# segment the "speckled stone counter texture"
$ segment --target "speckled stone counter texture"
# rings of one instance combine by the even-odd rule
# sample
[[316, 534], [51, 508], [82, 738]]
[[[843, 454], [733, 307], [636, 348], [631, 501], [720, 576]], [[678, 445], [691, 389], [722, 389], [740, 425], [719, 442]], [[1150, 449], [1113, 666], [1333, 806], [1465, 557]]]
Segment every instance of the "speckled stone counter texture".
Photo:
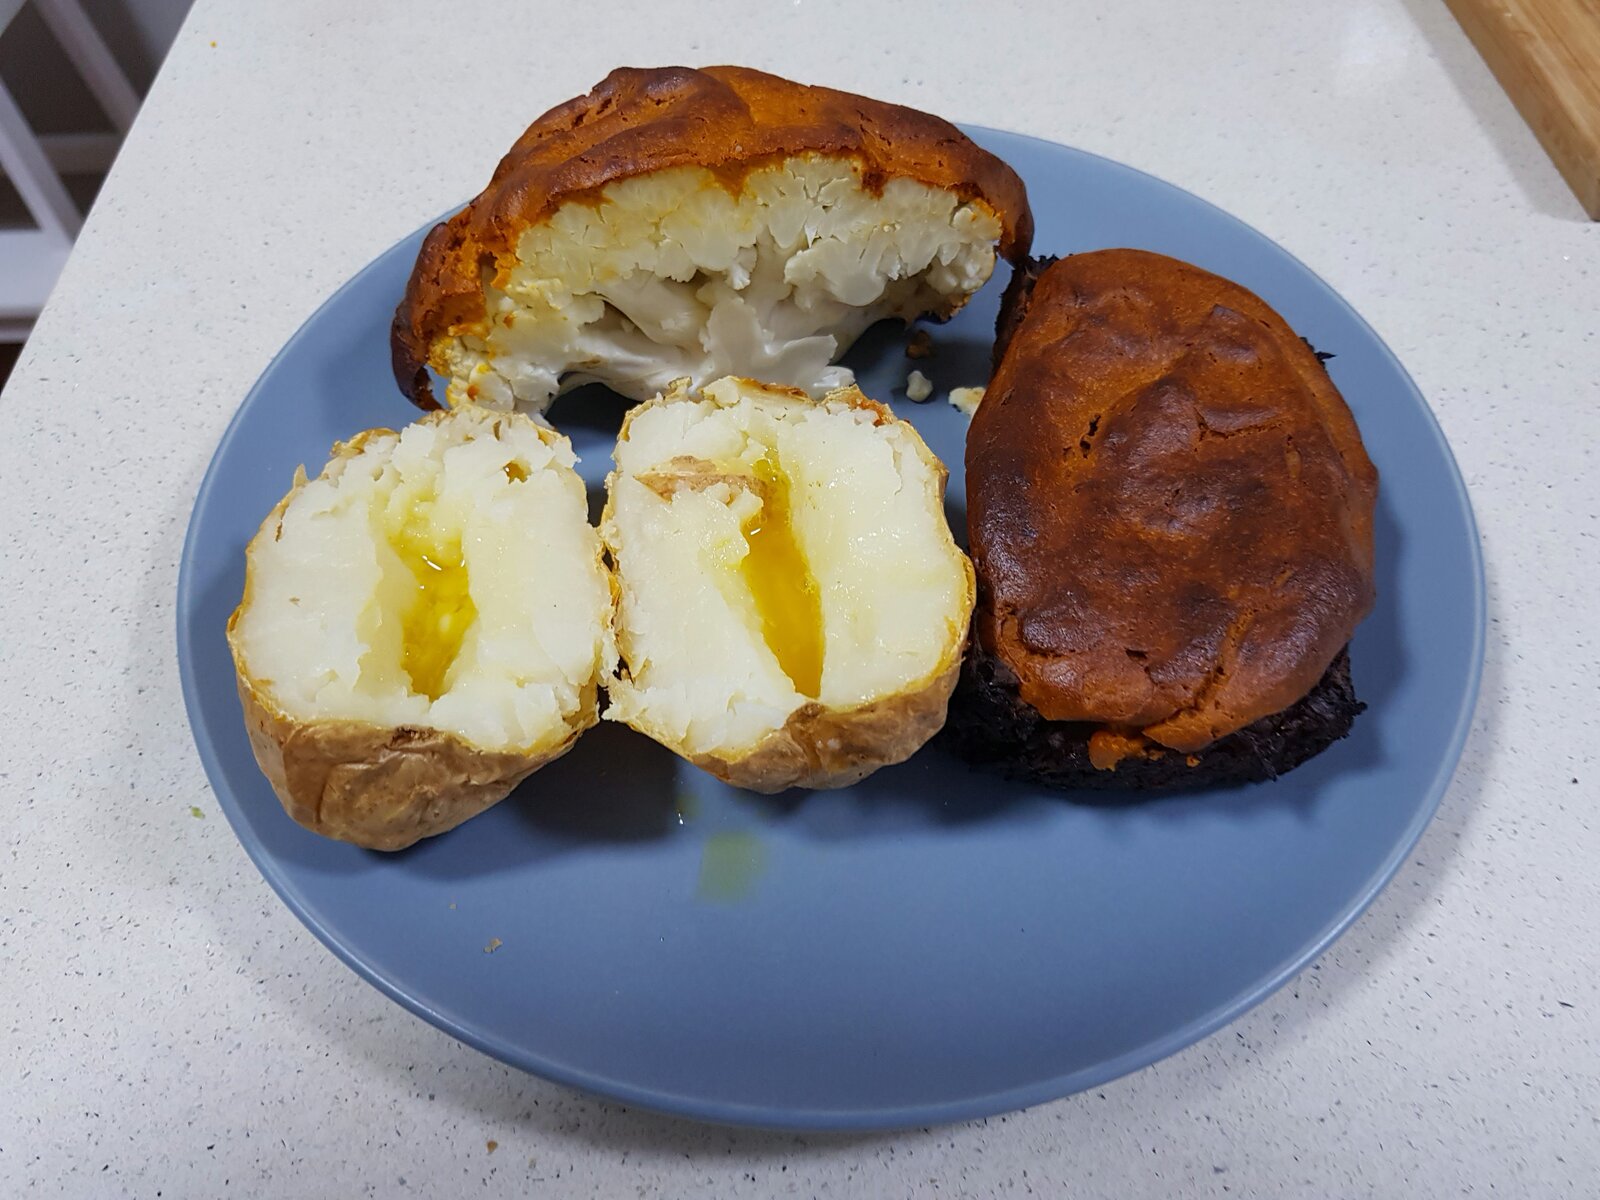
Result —
[[[200, 2], [190, 16], [0, 403], [0, 789], [8, 814], [0, 876], [0, 1196], [866, 1196], [1281, 1197], [1584, 1196], [1600, 1189], [1600, 730], [1594, 716], [1600, 673], [1600, 225], [1590, 224], [1442, 5], [1430, 0], [1358, 0], [1345, 4], [882, 4], [728, 0], [617, 5], [605, 25], [594, 6], [303, 0], [270, 4]], [[978, 1124], [871, 1136], [786, 1136], [705, 1127], [610, 1106], [507, 1069], [410, 1016], [333, 959], [268, 890], [221, 816], [192, 745], [178, 689], [172, 610], [181, 540], [201, 475], [234, 408], [278, 347], [337, 284], [428, 216], [471, 193], [530, 118], [619, 64], [742, 62], [1076, 145], [1138, 166], [1223, 206], [1287, 247], [1349, 299], [1397, 352], [1440, 417], [1473, 494], [1487, 558], [1490, 622], [1483, 692], [1463, 762], [1437, 818], [1386, 893], [1328, 954], [1247, 1017], [1169, 1060], [1090, 1093]]]

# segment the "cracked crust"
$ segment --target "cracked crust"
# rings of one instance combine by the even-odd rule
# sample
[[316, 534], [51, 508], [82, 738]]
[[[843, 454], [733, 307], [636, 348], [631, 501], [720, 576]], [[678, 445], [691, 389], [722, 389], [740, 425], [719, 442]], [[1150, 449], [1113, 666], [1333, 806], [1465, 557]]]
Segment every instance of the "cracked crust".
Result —
[[969, 539], [980, 578], [977, 641], [1015, 674], [1020, 698], [1047, 720], [1115, 725], [1179, 752], [1193, 752], [1294, 704], [1314, 688], [1374, 600], [1372, 521], [1378, 480], [1350, 413], [1316, 356], [1264, 302], [1241, 286], [1171, 258], [1136, 250], [1107, 250], [1021, 268], [1001, 309], [997, 369], [968, 434]]
[[520, 234], [568, 202], [591, 203], [608, 183], [677, 166], [706, 166], [731, 190], [738, 190], [751, 170], [799, 154], [816, 153], [848, 158], [860, 163], [863, 185], [877, 194], [891, 178], [909, 178], [988, 206], [1002, 223], [1001, 255], [1016, 262], [1030, 249], [1034, 225], [1022, 181], [1009, 166], [968, 139], [957, 127], [927, 113], [831, 89], [807, 86], [746, 67], [615, 69], [588, 94], [566, 102], [537, 118], [500, 162], [488, 187], [464, 209], [429, 232], [395, 316], [391, 339], [393, 373], [402, 391], [422, 408], [437, 408], [426, 366], [435, 341], [484, 319], [483, 275], [512, 257]]

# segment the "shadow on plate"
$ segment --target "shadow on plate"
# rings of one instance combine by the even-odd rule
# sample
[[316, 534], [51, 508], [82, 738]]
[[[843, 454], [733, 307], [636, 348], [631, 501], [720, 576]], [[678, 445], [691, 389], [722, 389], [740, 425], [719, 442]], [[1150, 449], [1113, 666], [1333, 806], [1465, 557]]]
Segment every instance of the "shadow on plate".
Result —
[[571, 752], [528, 778], [502, 805], [511, 807], [521, 825], [545, 838], [614, 842], [649, 840], [666, 834], [676, 825], [678, 757], [652, 740], [624, 726], [604, 721], [583, 735]]
[[[905, 400], [904, 382], [911, 369], [920, 370], [934, 382], [941, 393], [951, 387], [983, 385], [988, 380], [993, 346], [992, 320], [980, 320], [976, 329], [919, 319], [910, 329], [896, 318], [880, 321], [864, 332], [840, 361], [860, 378], [887, 383], [895, 400]], [[905, 344], [913, 328], [925, 331], [930, 338], [931, 356], [916, 360], [905, 354]], [[974, 314], [997, 306], [999, 293], [1005, 284], [992, 281], [972, 304]], [[887, 394], [880, 395], [864, 386], [870, 396], [887, 403], [891, 397]]]
[[854, 786], [836, 791], [809, 791], [795, 788], [772, 796], [729, 789], [736, 802], [794, 830], [823, 841], [841, 841], [968, 825], [983, 821], [1046, 820], [1054, 797], [1027, 786], [1012, 784], [992, 775], [977, 772], [936, 745], [927, 745], [903, 763], [885, 767]]
[[651, 843], [676, 830], [678, 760], [661, 746], [622, 726], [604, 722], [584, 734], [570, 753], [539, 770], [492, 810], [437, 838], [428, 839], [396, 855], [371, 854], [385, 861], [403, 861], [407, 870], [434, 877], [457, 879], [520, 870], [554, 857], [592, 847]]

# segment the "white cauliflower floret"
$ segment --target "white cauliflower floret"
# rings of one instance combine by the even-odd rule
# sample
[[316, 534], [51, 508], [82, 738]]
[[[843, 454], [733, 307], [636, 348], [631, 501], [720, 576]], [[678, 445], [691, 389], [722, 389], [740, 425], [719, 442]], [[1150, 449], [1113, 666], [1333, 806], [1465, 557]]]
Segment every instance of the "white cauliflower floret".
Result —
[[970, 419], [974, 416], [985, 395], [985, 387], [958, 387], [951, 390], [948, 398], [951, 405]]
[[435, 363], [448, 378], [448, 401], [543, 412], [557, 394], [596, 380], [632, 399], [646, 399], [684, 377], [699, 385], [730, 374], [822, 392], [853, 382], [851, 371], [833, 364], [866, 328], [880, 319], [953, 311], [986, 282], [994, 266], [1001, 223], [988, 207], [907, 178], [891, 179], [877, 196], [864, 188], [852, 159], [806, 154], [752, 172], [735, 196], [704, 167], [677, 167], [608, 184], [597, 203], [568, 203], [520, 236], [516, 263], [485, 282], [487, 318], [480, 332], [448, 338], [435, 352]]

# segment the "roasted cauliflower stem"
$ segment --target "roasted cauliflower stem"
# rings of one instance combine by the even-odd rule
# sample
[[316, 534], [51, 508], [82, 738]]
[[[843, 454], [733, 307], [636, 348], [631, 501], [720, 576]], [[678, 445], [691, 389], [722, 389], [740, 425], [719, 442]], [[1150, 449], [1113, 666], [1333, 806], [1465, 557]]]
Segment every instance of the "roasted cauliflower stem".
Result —
[[915, 752], [943, 723], [975, 600], [972, 567], [952, 539], [941, 505], [946, 472], [912, 427], [852, 387], [813, 402], [804, 392], [729, 377], [695, 393], [685, 382], [630, 412], [617, 445], [601, 532], [617, 571], [619, 671], [609, 682], [607, 719], [625, 722], [731, 784], [760, 791], [844, 786]]
[[948, 317], [987, 281], [999, 254], [1020, 259], [1031, 243], [1032, 221], [1022, 183], [1010, 169], [947, 123], [924, 113], [735, 67], [616, 70], [591, 92], [538, 118], [503, 161], [486, 191], [428, 236], [395, 319], [393, 345], [396, 380], [419, 405], [435, 405], [429, 365], [446, 379], [446, 401], [540, 413], [558, 393], [595, 380], [634, 400], [656, 395], [680, 377], [698, 387], [729, 373], [823, 393], [853, 380], [836, 361], [864, 329], [882, 318]]
[[291, 816], [316, 832], [376, 849], [397, 849], [452, 827], [502, 798], [529, 772], [565, 752], [598, 717], [598, 683], [611, 664], [611, 582], [568, 440], [526, 417], [470, 407], [432, 415], [400, 432], [372, 429], [341, 445], [319, 478], [298, 478], [248, 547], [245, 593], [227, 628], [249, 731], [258, 761]]

